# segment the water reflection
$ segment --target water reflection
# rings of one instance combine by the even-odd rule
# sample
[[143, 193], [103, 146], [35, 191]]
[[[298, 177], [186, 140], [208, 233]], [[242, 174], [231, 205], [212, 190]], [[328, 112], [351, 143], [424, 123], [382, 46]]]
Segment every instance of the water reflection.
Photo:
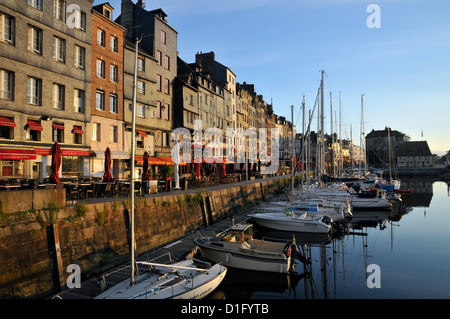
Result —
[[[433, 298], [433, 293], [427, 292], [433, 290], [435, 283], [423, 279], [423, 287], [411, 290], [410, 286], [424, 276], [423, 269], [430, 272], [434, 271], [425, 258], [417, 256], [416, 244], [417, 231], [422, 221], [417, 220], [419, 213], [436, 215], [445, 210], [445, 206], [431, 204], [443, 198], [449, 204], [450, 190], [449, 183], [426, 177], [418, 179], [403, 178], [401, 189], [412, 189], [412, 194], [402, 194], [401, 200], [394, 203], [391, 211], [355, 211], [347, 233], [334, 235], [320, 234], [290, 233], [259, 228], [255, 225], [255, 236], [269, 238], [292, 239], [293, 234], [302, 248], [303, 254], [312, 259], [311, 265], [298, 264], [296, 268], [297, 274], [289, 276], [262, 272], [230, 269], [223, 283], [210, 298], [241, 299], [252, 299], [269, 298], [278, 299], [379, 298]], [[367, 266], [371, 264], [379, 264], [382, 270], [383, 280], [382, 289], [369, 289], [367, 285]], [[450, 282], [444, 283], [439, 283], [446, 298], [449, 298]], [[450, 257], [441, 257], [437, 251], [434, 256], [448, 263], [443, 269], [448, 269]], [[438, 197], [433, 198], [433, 187], [439, 187]], [[424, 236], [425, 240], [437, 240], [432, 236]], [[428, 245], [422, 239], [419, 245]], [[438, 292], [434, 292], [439, 298], [443, 294]], [[448, 215], [446, 222], [450, 222], [450, 213]], [[394, 244], [397, 240], [399, 244], [397, 248]], [[432, 254], [434, 249], [427, 253]]]

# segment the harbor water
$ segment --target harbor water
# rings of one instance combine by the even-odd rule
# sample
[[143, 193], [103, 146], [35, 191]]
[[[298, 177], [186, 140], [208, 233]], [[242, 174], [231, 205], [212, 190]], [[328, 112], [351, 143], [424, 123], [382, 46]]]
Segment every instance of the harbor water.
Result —
[[[295, 275], [286, 275], [231, 269], [223, 282], [210, 297], [214, 299], [389, 299], [450, 299], [450, 280], [447, 273], [450, 268], [450, 188], [449, 183], [429, 178], [413, 179], [404, 178], [401, 189], [413, 189], [413, 194], [402, 194], [400, 201], [394, 203], [392, 211], [355, 211], [347, 234], [332, 237], [320, 235], [296, 234], [296, 240], [312, 260], [311, 265], [306, 267], [302, 264], [297, 265]], [[257, 230], [267, 237], [292, 236], [291, 234], [272, 232], [265, 230]]]

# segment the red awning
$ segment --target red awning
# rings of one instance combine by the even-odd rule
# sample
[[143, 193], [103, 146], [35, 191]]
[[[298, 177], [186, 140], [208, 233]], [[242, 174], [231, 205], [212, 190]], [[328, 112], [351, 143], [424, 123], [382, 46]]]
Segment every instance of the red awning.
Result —
[[41, 125], [37, 122], [32, 120], [27, 120], [27, 125], [28, 125], [30, 130], [41, 131], [43, 131], [43, 129]]
[[0, 116], [0, 126], [15, 127], [16, 127], [16, 125], [14, 121], [6, 117]]
[[[173, 157], [167, 157], [157, 156], [159, 157], [155, 157], [157, 158], [164, 162], [164, 165], [175, 165], [175, 163], [172, 158]], [[184, 162], [180, 162], [179, 165], [186, 165], [186, 163]]]
[[74, 126], [73, 127], [73, 133], [78, 134], [84, 134], [84, 132], [80, 127]]
[[[78, 156], [89, 157], [93, 155], [92, 151], [88, 150], [72, 150], [62, 149], [62, 156]], [[34, 149], [34, 153], [40, 155], [51, 155], [51, 150], [50, 148], [48, 149]]]
[[142, 137], [147, 137], [147, 134], [145, 132], [138, 130], [137, 129], [137, 133]]
[[60, 125], [60, 124], [53, 123], [53, 125], [52, 125], [54, 129], [59, 129], [63, 130], [65, 129], [64, 125]]
[[[149, 157], [148, 162], [149, 165], [165, 165], [165, 162], [162, 160], [156, 157]], [[143, 163], [143, 156], [135, 156], [135, 160], [136, 160], [138, 165], [142, 165]]]
[[0, 149], [0, 159], [7, 160], [32, 160], [36, 159], [36, 156], [33, 150], [13, 149]]

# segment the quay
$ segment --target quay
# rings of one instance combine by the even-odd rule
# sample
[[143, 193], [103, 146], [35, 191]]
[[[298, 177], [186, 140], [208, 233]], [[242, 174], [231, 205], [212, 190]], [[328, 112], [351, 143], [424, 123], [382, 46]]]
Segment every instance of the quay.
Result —
[[[180, 260], [187, 256], [191, 257], [195, 254], [196, 246], [193, 241], [196, 235], [218, 234], [232, 225], [232, 223], [239, 223], [247, 220], [247, 215], [251, 209], [250, 208], [236, 214], [231, 218], [224, 219], [202, 229], [188, 234], [180, 238], [178, 238], [164, 245], [141, 254], [135, 259], [138, 261], [147, 261], [151, 260], [155, 262], [166, 261]], [[93, 299], [102, 292], [101, 287], [109, 288], [122, 281], [130, 278], [130, 265], [126, 264], [111, 270], [106, 273], [81, 283], [81, 287], [64, 290], [57, 294], [50, 297], [52, 299]]]
[[[5, 298], [50, 298], [58, 295], [62, 298], [91, 298], [100, 292], [98, 278], [104, 278], [107, 286], [129, 277], [129, 197], [120, 197], [88, 198], [76, 201], [66, 201], [64, 188], [54, 188], [0, 192], [2, 205], [0, 236], [0, 266], [2, 270], [0, 277], [0, 297]], [[231, 225], [233, 217], [236, 223], [245, 220], [248, 210], [258, 202], [265, 201], [273, 195], [282, 194], [287, 186], [291, 185], [291, 175], [281, 175], [201, 188], [178, 190], [136, 197], [135, 204], [135, 226], [136, 256], [149, 260], [157, 257], [168, 258], [168, 251], [172, 258], [180, 259], [194, 250], [193, 236], [198, 232], [219, 233]], [[71, 274], [67, 267], [74, 264], [80, 267], [82, 288], [67, 290], [67, 280]]]

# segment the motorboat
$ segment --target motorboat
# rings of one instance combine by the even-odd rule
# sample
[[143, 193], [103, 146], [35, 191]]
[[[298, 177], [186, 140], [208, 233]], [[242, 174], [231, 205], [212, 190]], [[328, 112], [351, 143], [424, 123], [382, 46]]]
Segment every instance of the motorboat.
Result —
[[247, 215], [259, 225], [265, 227], [278, 230], [299, 232], [320, 233], [331, 233], [333, 228], [331, 218], [326, 215], [318, 216], [311, 215], [307, 212], [301, 213], [297, 213], [291, 210], [288, 210], [284, 212], [276, 212], [258, 213]]
[[227, 272], [227, 267], [217, 263], [213, 265], [202, 261], [191, 258], [187, 258], [184, 260], [169, 264], [164, 264], [141, 261], [137, 261], [136, 264], [141, 265], [144, 270], [136, 276], [134, 285], [131, 285], [129, 279], [123, 281], [111, 287], [94, 298], [97, 299], [201, 299], [205, 297], [215, 289], [223, 280]]
[[280, 273], [291, 273], [295, 271], [295, 260], [305, 263], [311, 262], [304, 258], [294, 240], [292, 241], [274, 241], [254, 238], [252, 224], [244, 223], [233, 225], [223, 232], [215, 236], [209, 237], [198, 236], [194, 241], [205, 259], [231, 267], [241, 269]]

